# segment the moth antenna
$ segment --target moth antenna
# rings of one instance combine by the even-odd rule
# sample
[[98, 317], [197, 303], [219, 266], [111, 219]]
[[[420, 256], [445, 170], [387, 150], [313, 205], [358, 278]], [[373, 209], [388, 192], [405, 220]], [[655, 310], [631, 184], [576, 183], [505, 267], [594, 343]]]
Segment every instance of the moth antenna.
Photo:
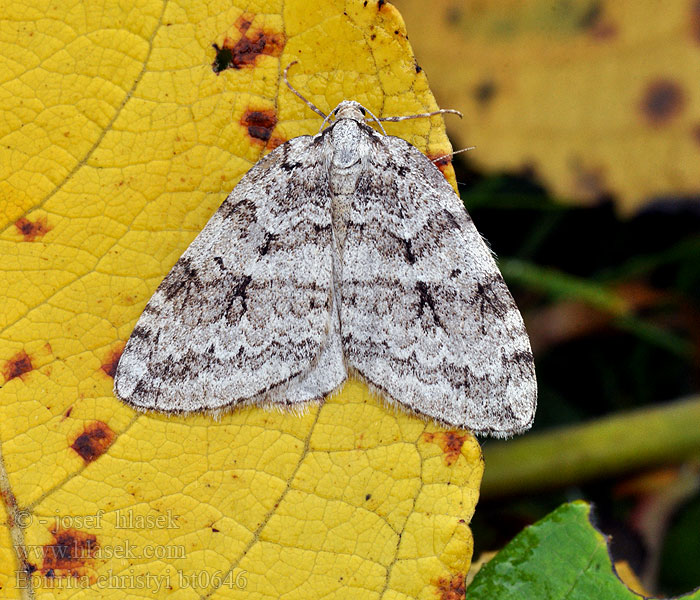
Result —
[[445, 158], [454, 156], [456, 154], [476, 149], [476, 146], [472, 146], [466, 148], [451, 152], [451, 153], [443, 155], [434, 159], [431, 159], [431, 162], [436, 163]]
[[307, 99], [291, 85], [288, 79], [288, 72], [290, 68], [294, 65], [298, 63], [298, 61], [293, 61], [287, 65], [283, 73], [283, 77], [286, 84], [289, 89], [299, 98], [312, 110], [324, 119], [324, 123], [328, 116], [323, 113], [323, 112]]
[[412, 115], [391, 117], [385, 117], [377, 119], [379, 121], [392, 122], [396, 122], [410, 119], [421, 118], [425, 118], [437, 115], [444, 114], [455, 114], [462, 118], [463, 118], [463, 114], [460, 111], [452, 109], [442, 109], [435, 111], [431, 112]]
[[366, 112], [373, 118], [364, 120], [368, 121], [372, 121], [371, 120], [375, 121], [378, 126], [381, 130], [383, 134], [383, 135], [387, 136], [386, 132], [380, 122], [381, 121], [386, 119], [381, 119], [376, 117], [370, 110], [364, 107], [363, 107]]
[[323, 121], [319, 129], [319, 133], [322, 131], [325, 126], [329, 121], [333, 114], [333, 112], [332, 111], [329, 115], [325, 116]]

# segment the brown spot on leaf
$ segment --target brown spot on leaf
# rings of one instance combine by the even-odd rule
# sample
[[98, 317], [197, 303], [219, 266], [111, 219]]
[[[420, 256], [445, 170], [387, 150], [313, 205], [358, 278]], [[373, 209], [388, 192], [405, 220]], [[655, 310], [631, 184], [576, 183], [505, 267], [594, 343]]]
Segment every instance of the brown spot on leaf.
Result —
[[427, 442], [436, 444], [441, 448], [444, 453], [445, 464], [449, 466], [455, 463], [461, 454], [461, 450], [463, 445], [466, 440], [466, 434], [455, 432], [457, 431], [445, 431], [447, 432], [429, 433], [423, 433], [423, 439]]
[[242, 13], [236, 21], [234, 25], [239, 31], [243, 35], [251, 26], [254, 19], [254, 15], [247, 13]]
[[23, 574], [20, 579], [21, 582], [28, 581], [32, 574], [37, 571], [37, 567], [32, 563], [27, 561], [26, 558], [20, 559], [19, 573]]
[[18, 377], [24, 380], [23, 376], [34, 368], [30, 358], [23, 349], [7, 361], [3, 369], [3, 374], [6, 382]]
[[614, 39], [618, 33], [618, 27], [614, 23], [602, 21], [588, 31], [595, 40], [605, 41]]
[[70, 447], [87, 463], [93, 462], [106, 451], [113, 442], [116, 436], [115, 432], [105, 423], [100, 421], [95, 421], [86, 425], [82, 433], [75, 438]]
[[246, 127], [251, 138], [265, 142], [269, 140], [272, 132], [277, 122], [276, 112], [270, 109], [268, 110], [247, 110], [243, 115], [240, 122], [244, 127]]
[[110, 377], [114, 378], [118, 364], [124, 349], [125, 345], [123, 342], [111, 350], [104, 363], [100, 367], [103, 372]]
[[280, 56], [285, 44], [286, 39], [283, 33], [269, 30], [259, 29], [249, 33], [253, 19], [253, 15], [241, 15], [235, 25], [242, 36], [235, 42], [227, 37], [220, 48], [217, 44], [212, 44], [217, 53], [211, 69], [217, 74], [228, 68], [239, 69], [253, 65], [259, 55]]
[[10, 489], [0, 490], [0, 498], [6, 508], [7, 520], [7, 526], [11, 529], [17, 525], [16, 518], [21, 514], [19, 510], [15, 495], [13, 493]]
[[271, 150], [273, 150], [279, 146], [289, 141], [282, 138], [275, 136], [268, 141], [267, 147]]
[[593, 26], [600, 20], [602, 13], [602, 7], [600, 2], [592, 2], [578, 19], [577, 25], [583, 29], [589, 29]]
[[465, 578], [464, 574], [456, 574], [449, 578], [440, 578], [433, 583], [437, 589], [436, 590], [437, 597], [441, 600], [462, 600], [466, 598], [466, 591]]
[[691, 133], [695, 141], [699, 146], [700, 144], [700, 124], [694, 126]]
[[582, 29], [587, 30], [591, 37], [598, 40], [607, 40], [613, 38], [617, 35], [617, 26], [613, 24], [605, 14], [603, 5], [599, 2], [592, 2], [578, 21], [578, 26]]
[[464, 18], [464, 10], [458, 5], [454, 4], [447, 7], [444, 14], [444, 20], [445, 24], [449, 27], [454, 27], [460, 25]]
[[692, 36], [694, 42], [700, 44], [700, 0], [696, 0], [693, 3], [691, 8], [690, 21], [691, 36]]
[[44, 236], [44, 235], [53, 228], [49, 225], [46, 217], [40, 217], [34, 222], [30, 221], [26, 218], [22, 217], [15, 222], [15, 226], [19, 233], [23, 235], [24, 241], [31, 242], [36, 240], [36, 238]]
[[682, 111], [685, 105], [685, 96], [682, 89], [679, 84], [672, 80], [668, 79], [658, 79], [648, 85], [643, 95], [641, 102], [641, 109], [643, 116], [648, 123], [654, 126], [660, 126], [665, 125], [675, 117], [679, 115]]
[[64, 420], [70, 417], [74, 407], [72, 406], [70, 406], [65, 412], [61, 420], [63, 421]]
[[377, 6], [378, 10], [381, 10], [384, 5], [386, 4], [386, 0], [378, 0]]
[[493, 80], [482, 80], [474, 89], [474, 97], [478, 104], [483, 108], [487, 107], [491, 102], [497, 91], [497, 86]]
[[452, 164], [452, 154], [442, 155], [444, 154], [430, 155], [429, 153], [428, 157], [445, 176], [448, 167]]
[[66, 529], [54, 528], [49, 531], [53, 537], [51, 543], [43, 546], [41, 573], [47, 577], [89, 577], [91, 581], [95, 574], [94, 569], [95, 556], [99, 548], [96, 535], [70, 528]]

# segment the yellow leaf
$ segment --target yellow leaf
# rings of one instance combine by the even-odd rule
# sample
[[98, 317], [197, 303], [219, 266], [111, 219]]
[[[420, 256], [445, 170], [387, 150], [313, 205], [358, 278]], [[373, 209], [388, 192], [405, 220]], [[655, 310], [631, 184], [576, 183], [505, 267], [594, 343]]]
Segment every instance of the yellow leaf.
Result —
[[[383, 1], [173, 3], [108, 1], [99, 5], [25, 2], [6, 3], [0, 28], [3, 118], [0, 124], [0, 199], [4, 220], [0, 243], [2, 259], [0, 473], [3, 530], [0, 539], [0, 588], [5, 598], [76, 597], [76, 588], [89, 587], [86, 597], [269, 598], [449, 598], [462, 596], [473, 543], [468, 525], [476, 503], [483, 465], [479, 445], [465, 432], [449, 432], [385, 406], [357, 381], [350, 381], [339, 394], [301, 416], [247, 408], [213, 419], [207, 416], [174, 417], [136, 413], [112, 395], [113, 375], [126, 339], [155, 288], [237, 181], [264, 153], [293, 136], [318, 132], [320, 121], [280, 80], [281, 71], [295, 59], [291, 82], [326, 113], [342, 99], [356, 99], [378, 115], [406, 115], [437, 108], [423, 73], [417, 70], [400, 15]], [[441, 120], [436, 118], [386, 124], [388, 133], [402, 136], [434, 158], [451, 152]], [[444, 160], [443, 171], [454, 186], [452, 167]]]
[[615, 562], [615, 570], [617, 574], [622, 581], [629, 589], [643, 597], [650, 597], [652, 594], [646, 590], [640, 581], [637, 575], [633, 570], [627, 561], [622, 560]]
[[477, 146], [466, 158], [485, 171], [531, 172], [564, 201], [592, 202], [611, 194], [621, 211], [629, 214], [651, 199], [700, 195], [700, 98], [696, 79], [700, 69], [700, 9], [697, 2], [654, 3], [631, 0], [515, 1], [435, 0], [428, 11], [421, 0], [395, 0], [409, 26], [420, 64], [427, 70], [439, 102], [460, 109], [466, 117], [461, 123], [450, 123], [460, 146]]

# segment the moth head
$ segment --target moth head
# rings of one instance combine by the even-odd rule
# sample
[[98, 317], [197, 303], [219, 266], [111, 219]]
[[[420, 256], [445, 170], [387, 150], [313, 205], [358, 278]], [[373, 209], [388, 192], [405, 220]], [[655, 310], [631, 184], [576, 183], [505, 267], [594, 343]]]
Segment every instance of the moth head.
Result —
[[344, 100], [338, 104], [331, 114], [333, 118], [337, 120], [342, 119], [351, 119], [357, 121], [364, 122], [367, 112], [367, 111], [362, 105], [355, 101]]

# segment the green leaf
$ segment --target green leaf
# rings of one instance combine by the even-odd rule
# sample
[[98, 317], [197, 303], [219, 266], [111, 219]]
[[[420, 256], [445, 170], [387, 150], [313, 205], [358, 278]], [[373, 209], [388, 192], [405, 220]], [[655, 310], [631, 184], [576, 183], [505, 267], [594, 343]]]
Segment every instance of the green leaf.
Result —
[[[584, 502], [579, 501], [563, 505], [542, 520], [524, 530], [480, 570], [467, 590], [466, 597], [470, 600], [531, 600], [563, 599], [570, 600], [618, 600], [639, 599], [643, 597], [629, 589], [618, 577], [612, 565], [606, 536], [594, 527], [590, 520], [591, 506]], [[700, 589], [683, 597], [689, 600], [700, 600]]]

